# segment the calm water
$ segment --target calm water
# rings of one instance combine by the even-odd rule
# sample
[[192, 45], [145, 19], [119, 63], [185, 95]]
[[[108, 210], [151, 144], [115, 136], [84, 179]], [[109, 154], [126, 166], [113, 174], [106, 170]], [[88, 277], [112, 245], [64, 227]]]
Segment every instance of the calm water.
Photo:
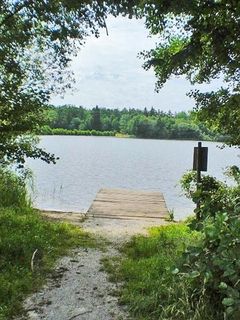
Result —
[[[181, 218], [192, 212], [193, 204], [182, 195], [178, 182], [184, 172], [192, 168], [192, 158], [193, 148], [198, 142], [188, 141], [122, 139], [107, 137], [56, 136], [46, 136], [41, 138], [41, 146], [61, 157], [56, 165], [49, 165], [38, 160], [28, 161], [29, 167], [33, 170], [35, 181], [34, 202], [37, 207], [45, 209], [76, 211], [86, 211], [100, 188], [123, 188], [153, 190], [161, 191], [164, 195], [169, 209], [173, 209], [177, 218]], [[209, 156], [208, 173], [224, 180], [222, 172], [226, 166], [235, 164], [240, 166], [239, 150], [228, 148], [220, 150], [216, 143], [204, 142], [203, 146], [209, 147]]]

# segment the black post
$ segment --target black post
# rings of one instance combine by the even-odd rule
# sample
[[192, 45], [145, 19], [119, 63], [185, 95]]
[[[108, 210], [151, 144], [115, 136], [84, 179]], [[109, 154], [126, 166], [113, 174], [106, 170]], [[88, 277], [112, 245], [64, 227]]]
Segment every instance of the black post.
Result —
[[201, 183], [201, 153], [202, 143], [200, 142], [198, 142], [197, 158], [197, 184]]
[[[197, 190], [199, 190], [201, 182], [201, 159], [202, 143], [200, 142], [198, 142], [197, 157], [197, 169], [196, 167], [197, 171]], [[197, 202], [196, 215], [197, 220], [200, 220], [200, 198]]]
[[[193, 170], [196, 171], [197, 175], [197, 191], [200, 191], [201, 186], [202, 182], [201, 171], [207, 171], [208, 155], [208, 148], [206, 147], [202, 147], [202, 143], [200, 142], [198, 142], [198, 146], [196, 147], [194, 147], [193, 164]], [[201, 220], [200, 205], [201, 204], [200, 201], [201, 201], [200, 196], [197, 201], [195, 212], [196, 212], [196, 216], [197, 220]]]

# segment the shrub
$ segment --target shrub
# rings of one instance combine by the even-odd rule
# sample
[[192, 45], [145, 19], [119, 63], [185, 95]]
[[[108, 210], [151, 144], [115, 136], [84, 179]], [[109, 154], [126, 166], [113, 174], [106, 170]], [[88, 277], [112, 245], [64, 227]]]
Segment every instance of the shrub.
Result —
[[25, 207], [29, 206], [29, 200], [27, 196], [27, 192], [26, 191], [24, 178], [23, 176], [21, 177], [4, 168], [0, 168], [0, 207], [7, 207], [12, 206], [21, 207]]
[[202, 176], [201, 182], [197, 187], [197, 175], [195, 171], [191, 171], [187, 173], [182, 177], [181, 184], [186, 196], [196, 203], [200, 204], [199, 208], [195, 210], [196, 214], [198, 210], [200, 220], [202, 221], [209, 216], [215, 217], [217, 213], [225, 211], [230, 214], [234, 209], [235, 204], [234, 199], [240, 194], [239, 171], [238, 167], [232, 166], [234, 167], [229, 168], [226, 174], [235, 180], [236, 184], [231, 186], [231, 187], [224, 183], [218, 180], [211, 176], [207, 175]]
[[217, 319], [227, 319], [236, 320], [240, 319], [240, 258], [239, 254], [240, 250], [240, 171], [236, 166], [229, 169], [228, 174], [234, 178], [236, 185], [230, 187], [218, 181], [211, 177], [204, 177], [199, 191], [191, 190], [191, 182], [195, 183], [195, 177], [191, 174], [185, 175], [183, 182], [184, 187], [189, 196], [196, 201], [196, 199], [200, 199], [201, 203], [200, 210], [201, 222], [196, 224], [200, 227], [203, 238], [197, 245], [188, 248], [184, 255], [181, 270], [181, 277], [184, 276], [192, 281], [192, 294], [195, 304], [203, 294], [206, 297], [216, 314]]

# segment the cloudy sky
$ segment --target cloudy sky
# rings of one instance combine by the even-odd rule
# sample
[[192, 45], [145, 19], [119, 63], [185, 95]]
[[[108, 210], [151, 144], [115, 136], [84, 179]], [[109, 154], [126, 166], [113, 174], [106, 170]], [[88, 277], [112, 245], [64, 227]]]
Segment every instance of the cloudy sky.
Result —
[[[142, 109], [145, 107], [149, 108], [154, 107], [166, 111], [170, 110], [175, 111], [188, 110], [192, 109], [194, 105], [194, 101], [186, 96], [187, 92], [194, 88], [183, 78], [174, 78], [168, 81], [159, 93], [154, 92], [155, 83], [156, 79], [152, 70], [146, 71], [142, 68], [143, 61], [136, 56], [143, 50], [154, 48], [157, 38], [153, 39], [148, 37], [148, 33], [144, 26], [143, 21], [121, 17], [115, 18], [111, 17], [107, 19], [109, 35], [106, 35], [106, 30], [102, 30], [100, 38], [91, 37], [87, 39], [86, 43], [77, 56], [73, 60], [71, 67], [75, 74], [76, 83], [73, 90], [67, 92], [64, 97], [57, 96], [53, 97], [51, 102], [56, 105], [68, 104], [81, 105], [88, 108], [93, 107], [97, 105], [101, 107], [115, 107], [121, 109], [124, 107], [133, 107]], [[197, 87], [204, 91], [209, 90], [209, 86], [203, 85]], [[216, 81], [211, 87], [213, 89], [220, 85], [220, 81]]]

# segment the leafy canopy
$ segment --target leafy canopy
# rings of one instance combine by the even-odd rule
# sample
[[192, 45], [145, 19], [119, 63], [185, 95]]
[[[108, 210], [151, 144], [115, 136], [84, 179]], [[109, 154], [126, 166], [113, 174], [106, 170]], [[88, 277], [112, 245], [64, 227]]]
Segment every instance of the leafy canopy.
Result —
[[240, 145], [240, 130], [236, 129], [240, 127], [240, 87], [239, 83], [240, 69], [240, 2], [236, 0], [196, 0], [192, 1], [184, 0], [176, 1], [146, 1], [143, 10], [146, 20], [146, 25], [150, 29], [152, 34], [161, 34], [160, 43], [151, 51], [141, 53], [146, 60], [145, 65], [146, 69], [153, 67], [158, 78], [156, 86], [158, 91], [172, 75], [178, 76], [185, 75], [193, 83], [203, 83], [218, 78], [223, 78], [225, 83], [224, 87], [215, 92], [202, 93], [197, 90], [189, 94], [196, 99], [196, 109], [199, 119], [206, 123], [214, 129], [223, 133], [229, 135], [229, 144], [236, 145]]
[[23, 163], [25, 156], [36, 158], [41, 158], [47, 162], [54, 161], [54, 156], [47, 153], [37, 147], [36, 142], [30, 137], [25, 135], [35, 133], [42, 124], [44, 119], [44, 106], [49, 99], [51, 93], [61, 92], [70, 85], [70, 75], [65, 72], [71, 57], [84, 42], [89, 33], [98, 36], [98, 29], [106, 26], [105, 17], [110, 13], [115, 15], [125, 11], [131, 12], [127, 1], [123, 1], [116, 4], [109, 2], [102, 1], [48, 0], [44, 1], [36, 0], [3, 0], [0, 4], [0, 162], [8, 160]]

